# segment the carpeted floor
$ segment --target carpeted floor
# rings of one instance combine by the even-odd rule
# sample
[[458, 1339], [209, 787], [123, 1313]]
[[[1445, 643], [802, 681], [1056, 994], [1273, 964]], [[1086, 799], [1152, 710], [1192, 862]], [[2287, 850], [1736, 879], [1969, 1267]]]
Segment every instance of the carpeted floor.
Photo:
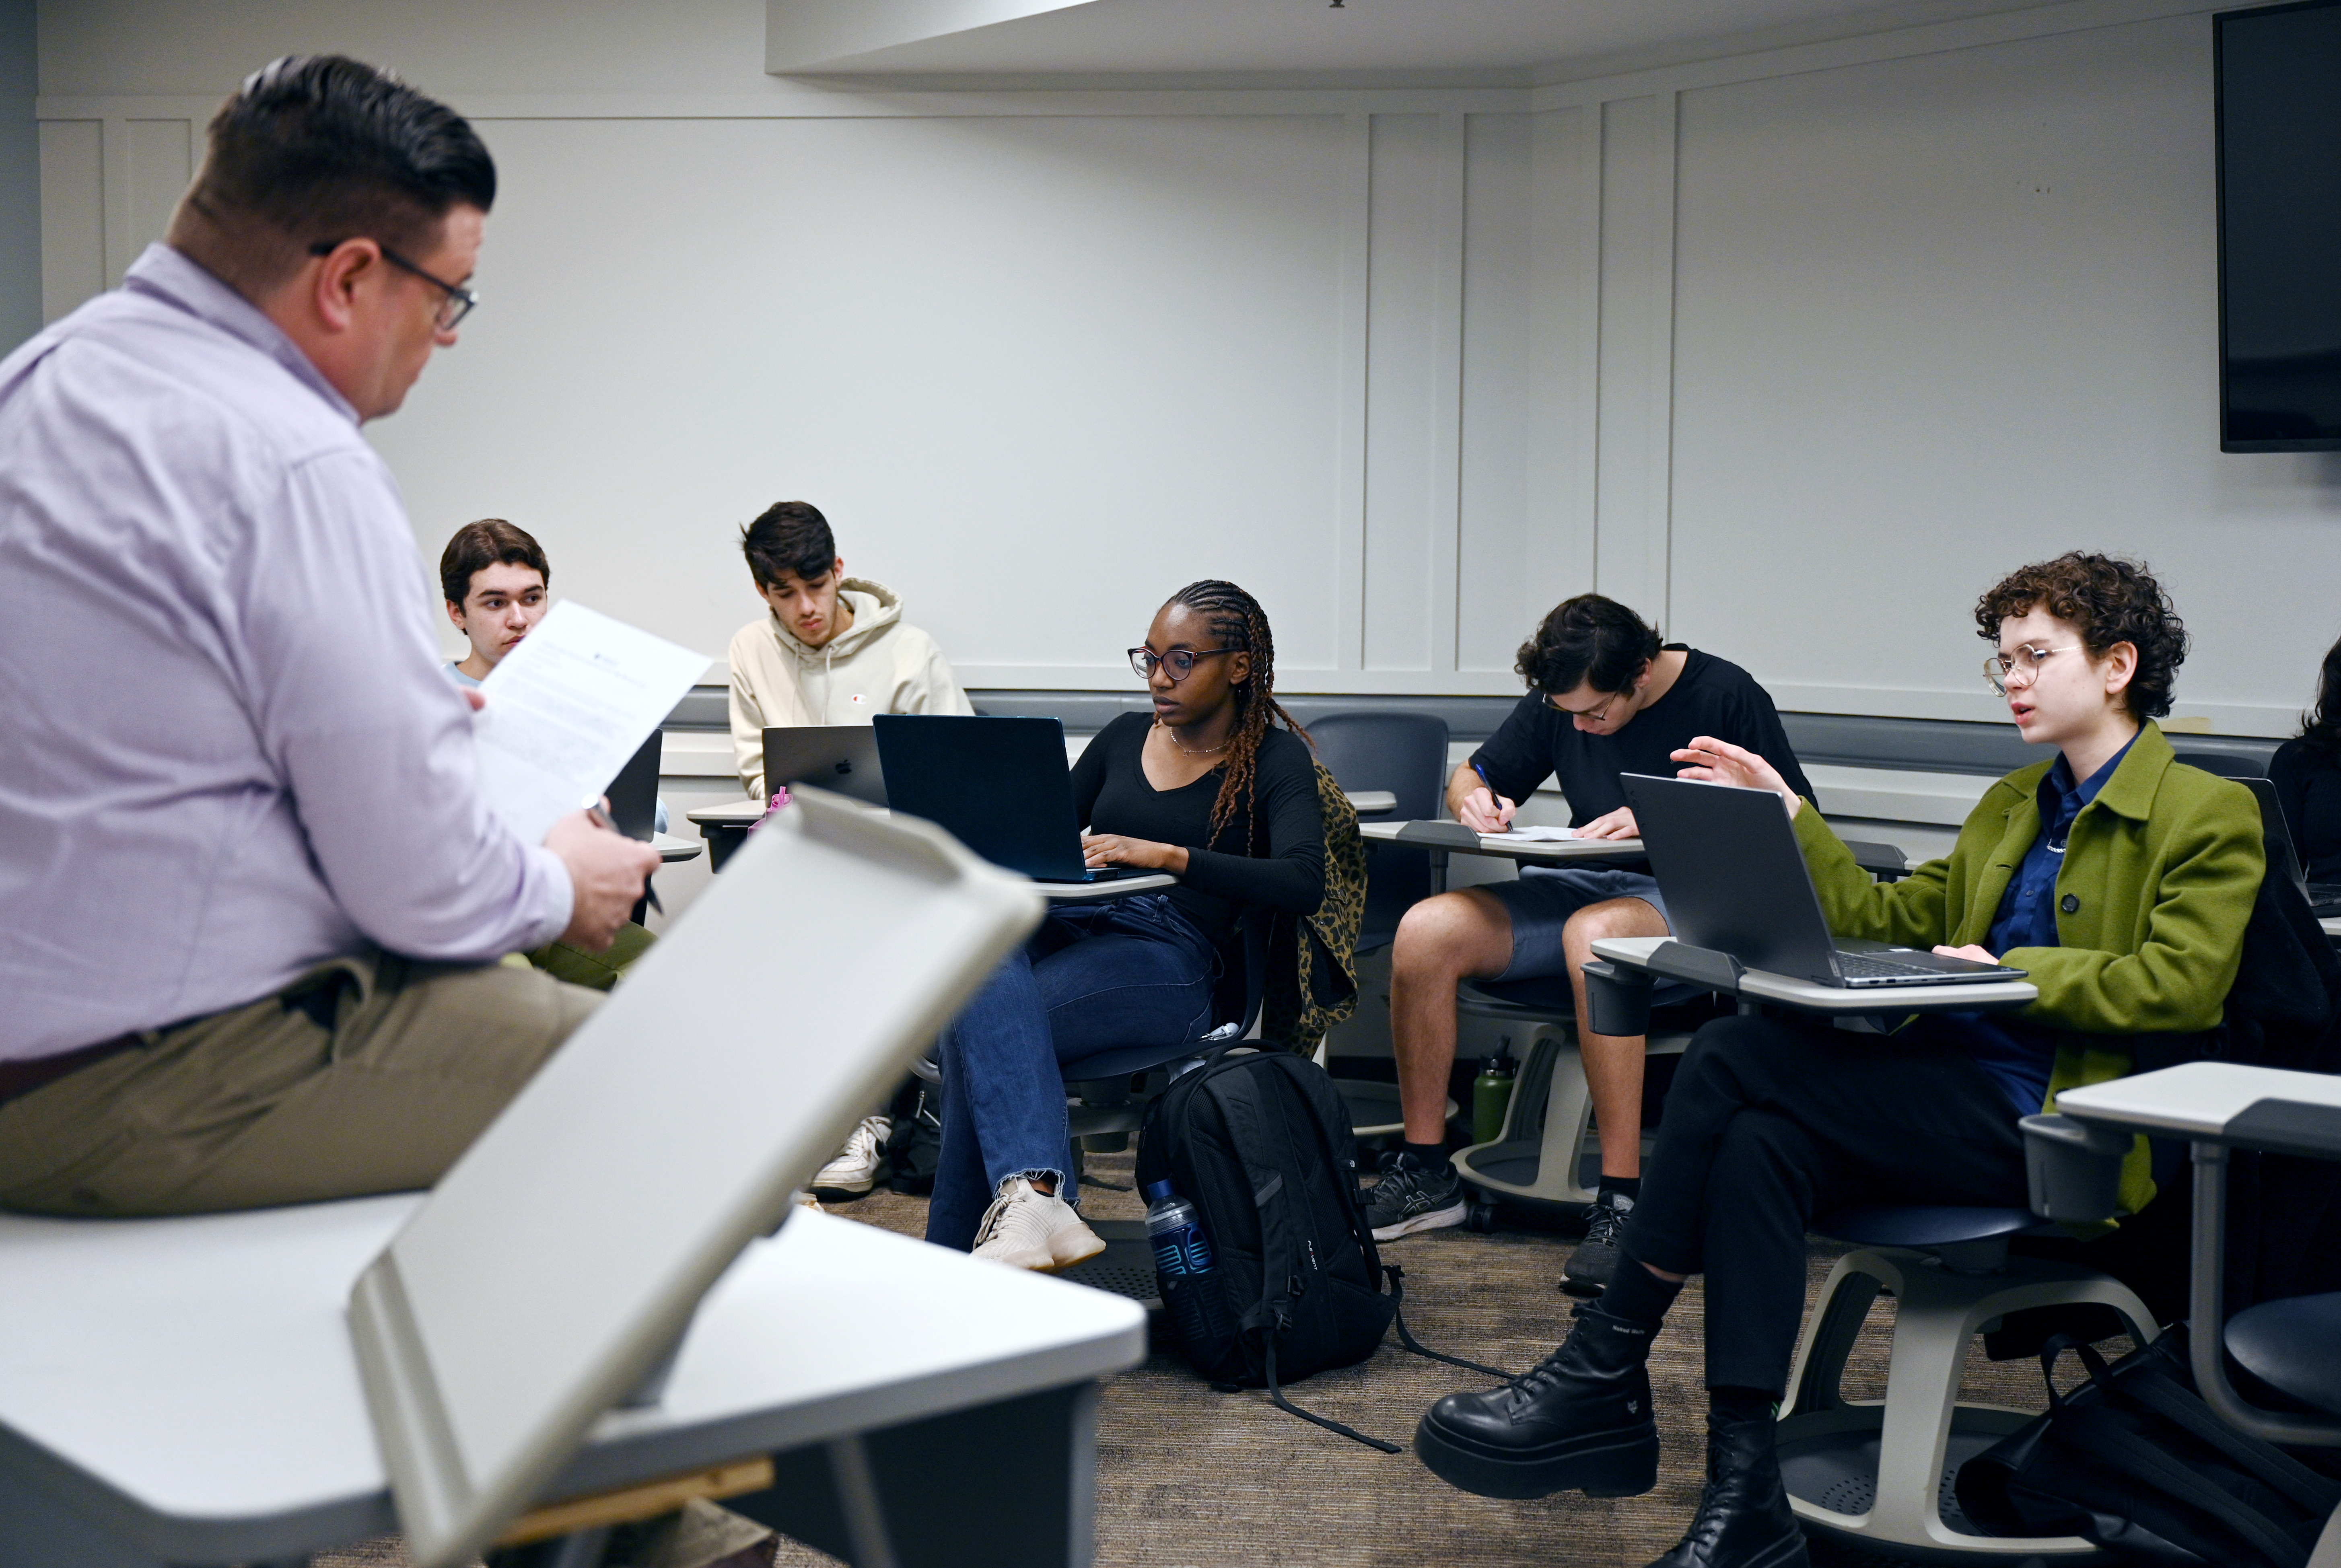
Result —
[[[1101, 1413], [1097, 1510], [1099, 1563], [1159, 1568], [1469, 1564], [1474, 1568], [1560, 1564], [1638, 1568], [1671, 1546], [1692, 1514], [1702, 1478], [1701, 1294], [1694, 1280], [1654, 1346], [1651, 1366], [1665, 1443], [1659, 1487], [1639, 1498], [1596, 1501], [1573, 1493], [1534, 1503], [1501, 1503], [1458, 1492], [1434, 1478], [1409, 1453], [1384, 1455], [1279, 1413], [1260, 1392], [1218, 1394], [1165, 1354], [1105, 1384]], [[1551, 1348], [1565, 1329], [1569, 1300], [1555, 1289], [1569, 1241], [1559, 1235], [1513, 1227], [1483, 1236], [1455, 1228], [1405, 1238], [1385, 1255], [1406, 1269], [1407, 1323], [1427, 1346], [1501, 1367], [1521, 1370]], [[1473, 1374], [1404, 1353], [1393, 1338], [1365, 1365], [1313, 1377], [1291, 1392], [1297, 1404], [1403, 1444], [1422, 1410], [1442, 1394], [1474, 1384]], [[1971, 1353], [1965, 1398], [2029, 1409], [2044, 1406], [2035, 1363], [1987, 1363], [1978, 1346]], [[1084, 1210], [1095, 1218], [1141, 1217], [1127, 1156], [1093, 1156]], [[1881, 1301], [1853, 1357], [1846, 1392], [1857, 1398], [1880, 1395], [1891, 1301]], [[883, 1191], [832, 1208], [846, 1216], [914, 1236], [923, 1231], [925, 1202]], [[318, 1568], [403, 1564], [394, 1541], [316, 1560]], [[807, 1568], [836, 1560], [784, 1542], [781, 1568]], [[1815, 1245], [1810, 1284], [1817, 1291], [1836, 1250]], [[1823, 1568], [1850, 1568], [1852, 1554], [1816, 1551]]]

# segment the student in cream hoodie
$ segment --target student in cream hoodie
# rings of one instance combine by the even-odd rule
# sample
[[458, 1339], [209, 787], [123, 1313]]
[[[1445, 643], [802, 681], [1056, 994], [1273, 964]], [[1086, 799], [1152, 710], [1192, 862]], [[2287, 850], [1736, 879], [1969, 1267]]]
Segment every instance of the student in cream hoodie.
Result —
[[900, 598], [878, 581], [845, 577], [831, 529], [818, 509], [803, 501], [777, 502], [742, 530], [742, 546], [753, 580], [771, 613], [736, 632], [729, 650], [731, 728], [739, 775], [750, 796], [765, 797], [762, 732], [766, 727], [870, 723], [874, 713], [972, 714], [973, 708], [931, 637], [902, 621]]

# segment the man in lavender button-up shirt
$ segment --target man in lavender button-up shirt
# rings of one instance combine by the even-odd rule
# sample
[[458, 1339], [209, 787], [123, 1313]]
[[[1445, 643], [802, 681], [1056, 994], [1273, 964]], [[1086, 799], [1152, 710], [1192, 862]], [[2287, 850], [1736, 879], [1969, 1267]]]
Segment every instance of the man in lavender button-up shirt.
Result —
[[439, 673], [426, 581], [394, 482], [359, 426], [396, 408], [435, 346], [453, 345], [494, 182], [486, 149], [453, 112], [354, 61], [284, 61], [254, 77], [212, 124], [207, 162], [172, 226], [125, 281], [0, 362], [0, 1205], [89, 1214], [236, 1206], [429, 1183], [592, 1006], [587, 995], [495, 959], [555, 939], [604, 946], [640, 891], [652, 852], [573, 817], [536, 846], [517, 841], [477, 791], [468, 700]]

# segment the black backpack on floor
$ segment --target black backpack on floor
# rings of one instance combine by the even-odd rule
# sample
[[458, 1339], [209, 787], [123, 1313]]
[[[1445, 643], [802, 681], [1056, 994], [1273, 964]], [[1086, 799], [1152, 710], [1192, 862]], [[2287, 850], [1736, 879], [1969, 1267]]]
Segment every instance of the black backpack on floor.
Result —
[[1995, 1536], [2078, 1535], [2106, 1549], [2118, 1561], [2169, 1568], [2301, 1568], [2326, 1517], [2341, 1501], [2341, 1487], [2283, 1450], [2226, 1426], [2197, 1394], [2189, 1367], [2187, 1327], [2179, 1324], [2109, 1367], [2093, 1349], [2064, 1335], [2051, 1335], [2040, 1354], [2045, 1376], [2064, 1349], [2075, 1349], [2091, 1374], [2074, 1393], [2060, 1395], [2049, 1381], [2050, 1410], [1959, 1468], [1954, 1490], [1970, 1522]]
[[[1144, 1113], [1136, 1175], [1141, 1188], [1163, 1178], [1193, 1205], [1214, 1256], [1215, 1269], [1200, 1282], [1170, 1281], [1171, 1322], [1180, 1321], [1180, 1293], [1202, 1288], [1220, 1298], [1200, 1318], [1223, 1326], [1180, 1346], [1195, 1371], [1219, 1386], [1266, 1387], [1280, 1409], [1390, 1453], [1399, 1448], [1293, 1406], [1280, 1384], [1364, 1360], [1376, 1350], [1399, 1312], [1401, 1272], [1381, 1265], [1358, 1191], [1354, 1138], [1347, 1106], [1326, 1070], [1304, 1057], [1272, 1049], [1233, 1056], [1224, 1047], [1171, 1083]], [[1508, 1374], [1420, 1348], [1399, 1322], [1400, 1336], [1408, 1349], [1502, 1379]]]

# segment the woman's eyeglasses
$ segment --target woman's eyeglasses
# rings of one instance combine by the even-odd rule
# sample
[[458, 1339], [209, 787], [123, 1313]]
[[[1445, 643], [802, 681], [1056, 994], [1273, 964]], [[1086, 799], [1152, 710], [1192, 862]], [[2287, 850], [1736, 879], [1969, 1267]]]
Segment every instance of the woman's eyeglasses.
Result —
[[1173, 684], [1181, 682], [1190, 675], [1198, 660], [1239, 650], [1226, 648], [1198, 650], [1176, 649], [1166, 654], [1158, 654], [1150, 649], [1140, 647], [1128, 650], [1131, 666], [1138, 675], [1150, 680], [1159, 667], [1167, 668]]
[[2024, 646], [2008, 654], [1997, 654], [1987, 657], [1984, 669], [1984, 678], [1995, 695], [2005, 698], [2012, 685], [2029, 687], [2037, 678], [2042, 663], [2052, 654], [2073, 650], [2077, 644], [2063, 648], [2050, 649]]

